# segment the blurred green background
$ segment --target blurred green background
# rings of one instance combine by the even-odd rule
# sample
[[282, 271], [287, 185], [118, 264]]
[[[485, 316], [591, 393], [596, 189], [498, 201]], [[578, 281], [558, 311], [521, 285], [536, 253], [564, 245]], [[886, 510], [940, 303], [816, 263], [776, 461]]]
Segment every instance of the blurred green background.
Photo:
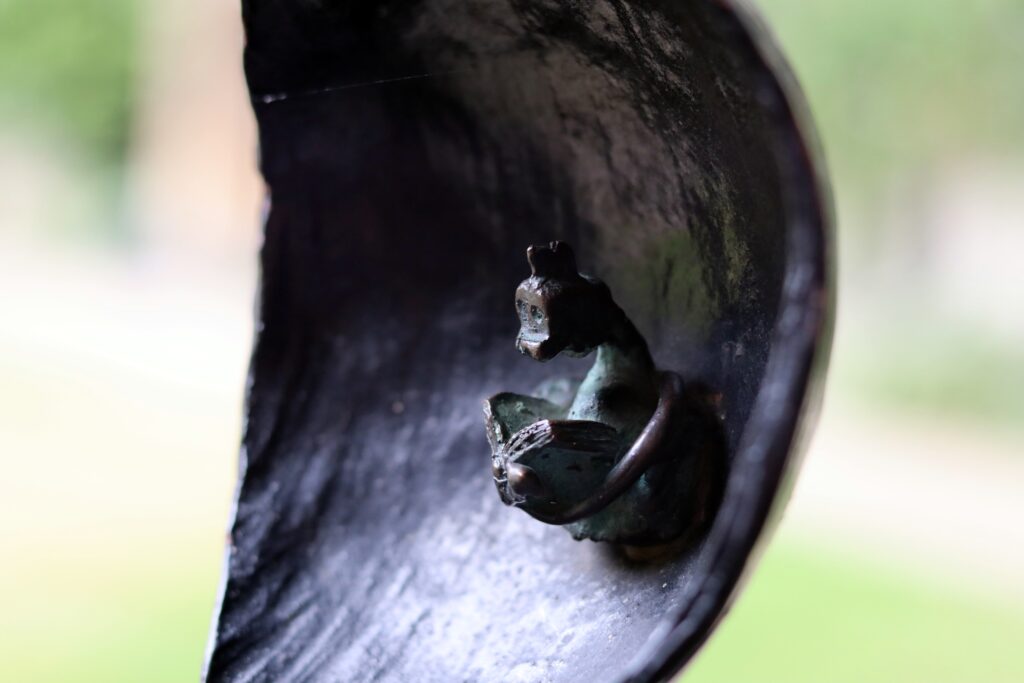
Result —
[[[261, 187], [255, 172], [255, 134], [240, 72], [241, 34], [236, 3], [129, 0], [0, 0], [0, 342], [0, 634], [0, 681], [189, 681], [198, 677], [216, 593], [236, 463], [243, 382], [250, 338]], [[683, 678], [691, 682], [1023, 681], [1024, 659], [1024, 268], [1024, 7], [1021, 0], [765, 0], [760, 4], [794, 65], [816, 114], [835, 183], [840, 226], [841, 310], [826, 408], [792, 504], [741, 599]]]

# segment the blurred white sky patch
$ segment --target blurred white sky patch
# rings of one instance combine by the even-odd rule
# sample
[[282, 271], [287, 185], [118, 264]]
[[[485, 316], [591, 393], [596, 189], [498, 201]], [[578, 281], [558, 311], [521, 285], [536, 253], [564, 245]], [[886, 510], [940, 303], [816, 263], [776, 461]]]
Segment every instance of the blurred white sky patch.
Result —
[[1024, 165], [973, 163], [956, 167], [939, 177], [931, 189], [926, 217], [930, 253], [926, 262], [927, 282], [938, 304], [960, 319], [980, 326], [979, 333], [989, 329], [1024, 340]]
[[0, 291], [6, 292], [0, 324], [0, 467], [10, 475], [0, 479], [0, 541], [8, 554], [3, 572], [76, 558], [112, 556], [167, 543], [169, 538], [200, 539], [217, 563], [234, 482], [241, 428], [243, 389], [251, 337], [255, 271], [202, 267], [189, 262], [36, 249], [7, 243], [0, 250]]
[[264, 186], [257, 172], [257, 133], [242, 70], [243, 33], [237, 4], [194, 0], [180, 0], [170, 3], [150, 3], [143, 32], [148, 66], [140, 92], [137, 125], [129, 163], [131, 170], [129, 186], [133, 226], [146, 240], [161, 246], [224, 255], [240, 254], [249, 259], [259, 242], [259, 213]]

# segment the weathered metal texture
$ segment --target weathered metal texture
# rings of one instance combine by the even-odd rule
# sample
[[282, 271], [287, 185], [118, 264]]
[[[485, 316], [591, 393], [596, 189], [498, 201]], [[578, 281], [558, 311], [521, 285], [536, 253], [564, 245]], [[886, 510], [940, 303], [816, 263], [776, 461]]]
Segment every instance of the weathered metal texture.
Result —
[[[444, 0], [353, 2], [250, 0], [244, 3], [247, 73], [260, 128], [262, 167], [271, 195], [262, 260], [259, 333], [252, 361], [240, 482], [221, 602], [206, 673], [208, 681], [656, 681], [671, 677], [703, 642], [733, 595], [755, 546], [781, 504], [797, 459], [796, 441], [814, 405], [827, 355], [833, 303], [829, 209], [799, 98], [771, 45], [743, 4], [721, 1]], [[522, 277], [522, 247], [564, 239], [609, 286], [647, 341], [657, 366], [721, 390], [730, 466], [722, 504], [706, 536], [673, 561], [631, 564], [601, 544], [575, 542], [564, 532], [503, 508], [493, 489], [479, 402], [499, 390], [527, 392], [553, 371], [512, 351], [517, 324], [509, 294]], [[582, 375], [584, 368], [566, 361], [559, 372]]]

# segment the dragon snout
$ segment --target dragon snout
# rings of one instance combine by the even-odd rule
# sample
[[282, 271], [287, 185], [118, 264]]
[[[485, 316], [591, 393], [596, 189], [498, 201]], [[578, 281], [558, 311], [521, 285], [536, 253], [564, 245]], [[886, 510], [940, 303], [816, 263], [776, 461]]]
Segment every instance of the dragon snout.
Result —
[[519, 498], [546, 498], [549, 494], [547, 488], [533, 469], [513, 462], [506, 467], [506, 474], [509, 489]]

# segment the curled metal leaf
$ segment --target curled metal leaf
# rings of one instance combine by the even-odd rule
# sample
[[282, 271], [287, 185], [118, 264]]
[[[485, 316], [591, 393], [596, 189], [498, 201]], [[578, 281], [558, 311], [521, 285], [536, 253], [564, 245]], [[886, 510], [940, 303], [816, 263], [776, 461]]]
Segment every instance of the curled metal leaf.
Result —
[[[261, 163], [271, 199], [263, 248], [258, 337], [252, 358], [241, 474], [221, 601], [205, 675], [208, 681], [651, 681], [668, 679], [696, 651], [725, 610], [786, 491], [798, 457], [797, 439], [814, 408], [830, 340], [833, 298], [829, 201], [800, 97], [774, 48], [745, 4], [733, 1], [440, 0], [357, 2], [245, 0], [246, 69], [260, 130]], [[613, 291], [649, 344], [657, 365], [715, 389], [730, 460], [723, 501], [705, 536], [675, 558], [641, 563], [504, 509], [493, 489], [488, 445], [480, 421], [480, 400], [500, 390], [527, 393], [551, 372], [511, 351], [517, 325], [509, 294], [522, 276], [522, 246], [565, 239]]]

